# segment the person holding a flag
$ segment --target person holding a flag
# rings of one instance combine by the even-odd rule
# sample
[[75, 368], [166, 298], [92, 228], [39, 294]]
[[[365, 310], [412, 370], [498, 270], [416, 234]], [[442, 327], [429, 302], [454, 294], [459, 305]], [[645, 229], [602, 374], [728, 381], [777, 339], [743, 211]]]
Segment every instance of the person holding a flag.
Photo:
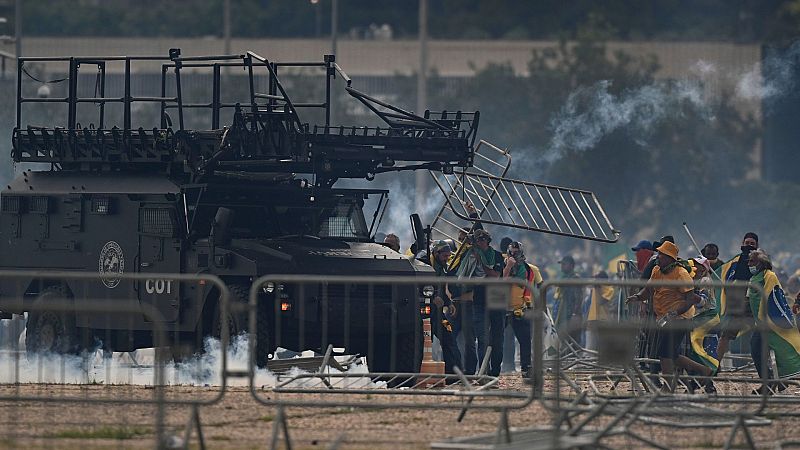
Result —
[[712, 269], [710, 262], [706, 257], [700, 256], [688, 260], [693, 269], [689, 275], [695, 280], [695, 292], [701, 299], [695, 306], [695, 314], [692, 319], [692, 329], [689, 334], [689, 345], [688, 357], [712, 370], [712, 375], [716, 373], [719, 367], [719, 361], [712, 352], [707, 351], [704, 345], [705, 338], [712, 333], [712, 330], [718, 326], [720, 322], [716, 298], [715, 289], [709, 285], [712, 281], [709, 275]]
[[[796, 320], [792, 312], [794, 300], [786, 297], [768, 255], [762, 249], [750, 251], [748, 258], [748, 268], [752, 275], [747, 293], [750, 309], [758, 329], [751, 334], [751, 352], [757, 371], [762, 378], [772, 378], [768, 363], [765, 368], [766, 356], [762, 351], [762, 340], [766, 340], [767, 348], [774, 352], [779, 377], [784, 378], [800, 374], [800, 332], [797, 328]], [[786, 387], [781, 382], [770, 386], [774, 390], [782, 390]], [[757, 394], [764, 393], [759, 389], [753, 392]]]

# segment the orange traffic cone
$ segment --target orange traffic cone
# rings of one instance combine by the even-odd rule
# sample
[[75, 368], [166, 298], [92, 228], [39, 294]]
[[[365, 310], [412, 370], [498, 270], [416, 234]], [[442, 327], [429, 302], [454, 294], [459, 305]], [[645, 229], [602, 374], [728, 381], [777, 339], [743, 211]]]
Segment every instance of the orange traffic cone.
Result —
[[438, 385], [442, 386], [446, 383], [443, 377], [431, 376], [434, 375], [444, 375], [445, 371], [445, 364], [441, 361], [434, 361], [432, 354], [432, 329], [430, 317], [423, 319], [424, 348], [423, 351], [423, 359], [418, 379], [417, 388], [427, 388], [434, 387]]

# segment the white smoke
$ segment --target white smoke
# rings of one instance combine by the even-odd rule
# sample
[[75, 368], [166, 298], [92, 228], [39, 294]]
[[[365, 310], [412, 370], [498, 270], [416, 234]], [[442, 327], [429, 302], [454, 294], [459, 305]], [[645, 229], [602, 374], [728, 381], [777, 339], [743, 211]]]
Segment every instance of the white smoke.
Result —
[[608, 80], [602, 80], [591, 86], [580, 88], [568, 96], [566, 104], [551, 120], [553, 134], [548, 149], [545, 153], [545, 159], [550, 162], [560, 159], [568, 149], [582, 151], [593, 147], [604, 137], [623, 128], [634, 137], [639, 144], [644, 144], [657, 125], [666, 119], [680, 117], [685, 114], [685, 108], [692, 108], [708, 119], [714, 119], [703, 97], [701, 87], [698, 83], [687, 80], [672, 82], [662, 81], [632, 89], [627, 89], [618, 94], [611, 92], [612, 82]]
[[552, 117], [550, 124], [554, 134], [544, 155], [545, 162], [551, 163], [561, 158], [569, 150], [583, 151], [592, 148], [602, 139], [615, 131], [624, 129], [639, 145], [645, 145], [656, 126], [666, 120], [682, 117], [691, 107], [703, 120], [714, 121], [713, 106], [703, 97], [704, 85], [720, 84], [734, 87], [735, 98], [742, 101], [763, 101], [768, 115], [771, 101], [793, 94], [797, 86], [797, 75], [800, 71], [800, 41], [796, 41], [784, 52], [770, 54], [758, 62], [742, 69], [723, 69], [706, 60], [698, 60], [687, 69], [688, 78], [676, 81], [657, 81], [651, 84], [623, 91], [617, 94], [611, 92], [612, 81], [604, 80], [589, 86], [582, 86], [569, 95], [563, 108]]
[[706, 79], [710, 77], [715, 76], [718, 72], [717, 66], [713, 63], [703, 60], [698, 60], [690, 67], [689, 71], [694, 75], [702, 79]]
[[[26, 356], [25, 352], [7, 351], [0, 353], [0, 384], [21, 383], [92, 384], [153, 386], [154, 380], [155, 349], [144, 349], [131, 353], [114, 353], [111, 358], [104, 358], [101, 351], [82, 356], [43, 354]], [[222, 382], [221, 364], [222, 352], [220, 340], [207, 337], [203, 353], [180, 363], [164, 363], [164, 381], [166, 385], [219, 386]], [[248, 339], [245, 334], [232, 339], [227, 351], [228, 370], [246, 370], [248, 366]], [[349, 387], [356, 383], [361, 387], [382, 387], [357, 374], [367, 372], [365, 365], [353, 365], [347, 373], [354, 376], [346, 378]], [[265, 369], [257, 369], [254, 381], [256, 386], [274, 387], [278, 380], [276, 375]], [[244, 378], [231, 378], [226, 381], [233, 386], [247, 386], [248, 380]], [[296, 382], [292, 385], [308, 386], [314, 379]], [[287, 376], [293, 376], [303, 373], [300, 369], [293, 368]], [[329, 373], [336, 373], [336, 369], [330, 369]], [[336, 387], [335, 379], [331, 381]]]
[[[397, 235], [401, 242], [401, 253], [409, 248], [413, 242], [413, 232], [409, 216], [414, 213], [420, 214], [424, 226], [429, 225], [444, 202], [445, 198], [438, 187], [430, 185], [435, 183], [429, 179], [429, 189], [423, 197], [425, 201], [419, 207], [416, 203], [416, 193], [412, 177], [396, 177], [387, 181], [384, 187], [390, 191], [388, 207], [379, 230], [386, 234], [392, 233]], [[426, 172], [426, 177], [430, 178]]]
[[797, 78], [800, 53], [800, 40], [790, 46], [788, 50], [779, 54], [771, 54], [764, 58], [760, 63], [750, 68], [743, 73], [738, 75], [738, 80], [736, 84], [736, 93], [741, 99], [768, 101], [776, 99], [793, 93], [797, 85]]

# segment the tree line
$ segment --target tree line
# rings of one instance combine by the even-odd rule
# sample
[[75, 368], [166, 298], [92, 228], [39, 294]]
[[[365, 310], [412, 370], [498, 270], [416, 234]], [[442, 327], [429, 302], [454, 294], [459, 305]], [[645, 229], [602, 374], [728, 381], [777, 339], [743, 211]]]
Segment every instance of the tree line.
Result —
[[[800, 0], [652, 0], [644, 2], [636, 0], [577, 0], [566, 2], [555, 0], [429, 0], [429, 34], [436, 39], [576, 39], [587, 23], [602, 24], [607, 39], [624, 40], [681, 40], [753, 42], [777, 42], [795, 36], [800, 29]], [[43, 36], [222, 36], [223, 0], [50, 0], [23, 2], [23, 25], [25, 34]], [[331, 0], [230, 0], [232, 7], [232, 35], [238, 37], [283, 37], [306, 38], [330, 35]], [[344, 36], [362, 37], [370, 25], [389, 24], [394, 38], [407, 39], [417, 36], [418, 22], [416, 2], [385, 0], [338, 0], [338, 30]], [[0, 3], [0, 15], [8, 19], [6, 34], [14, 34], [14, 1], [5, 0]]]

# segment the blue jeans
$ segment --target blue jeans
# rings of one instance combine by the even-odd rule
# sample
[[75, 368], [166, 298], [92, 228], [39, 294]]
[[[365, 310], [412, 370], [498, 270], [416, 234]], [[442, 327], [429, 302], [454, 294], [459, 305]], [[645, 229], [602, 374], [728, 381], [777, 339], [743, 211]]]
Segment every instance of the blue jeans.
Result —
[[492, 352], [490, 357], [488, 370], [487, 373], [492, 376], [499, 376], [501, 369], [503, 357], [503, 349], [505, 325], [505, 317], [506, 313], [505, 309], [499, 310], [488, 310], [486, 307], [485, 286], [479, 286], [475, 288], [473, 306], [473, 326], [477, 338], [478, 346], [478, 360], [482, 362], [488, 346], [492, 346]]

